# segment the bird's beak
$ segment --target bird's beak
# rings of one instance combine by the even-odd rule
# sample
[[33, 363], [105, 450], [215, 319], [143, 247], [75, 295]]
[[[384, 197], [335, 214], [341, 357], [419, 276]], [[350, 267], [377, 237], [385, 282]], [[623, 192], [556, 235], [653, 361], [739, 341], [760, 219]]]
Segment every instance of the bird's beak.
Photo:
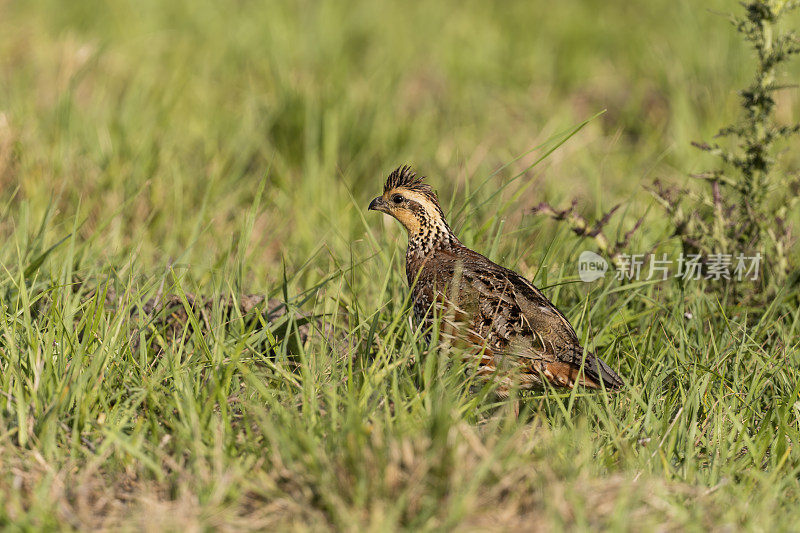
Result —
[[387, 207], [382, 196], [379, 196], [372, 200], [369, 205], [368, 210], [374, 210], [383, 212], [387, 214]]

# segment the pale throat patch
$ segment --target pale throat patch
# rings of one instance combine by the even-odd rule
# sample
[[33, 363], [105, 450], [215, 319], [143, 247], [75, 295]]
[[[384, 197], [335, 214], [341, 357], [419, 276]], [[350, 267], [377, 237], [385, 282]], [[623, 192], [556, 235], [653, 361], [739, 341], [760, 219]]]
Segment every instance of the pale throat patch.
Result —
[[405, 209], [398, 209], [397, 211], [393, 211], [392, 214], [406, 229], [409, 233], [414, 234], [419, 233], [421, 225], [419, 220], [416, 215]]

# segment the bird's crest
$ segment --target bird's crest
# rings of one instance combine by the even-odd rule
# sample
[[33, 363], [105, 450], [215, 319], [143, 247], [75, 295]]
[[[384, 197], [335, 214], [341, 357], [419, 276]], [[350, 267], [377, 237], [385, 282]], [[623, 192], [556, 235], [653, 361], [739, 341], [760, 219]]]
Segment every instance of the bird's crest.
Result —
[[432, 188], [426, 183], [424, 183], [425, 176], [417, 176], [410, 166], [406, 165], [397, 168], [389, 175], [384, 186], [384, 193], [385, 193], [395, 188], [400, 187], [421, 192], [429, 196], [433, 193]]

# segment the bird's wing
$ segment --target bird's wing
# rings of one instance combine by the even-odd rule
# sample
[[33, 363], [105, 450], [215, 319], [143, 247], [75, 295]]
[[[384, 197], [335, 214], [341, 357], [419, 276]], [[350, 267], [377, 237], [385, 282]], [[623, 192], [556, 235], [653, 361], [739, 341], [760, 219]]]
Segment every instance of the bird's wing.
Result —
[[532, 283], [510, 270], [493, 263], [487, 258], [468, 249], [459, 254], [447, 254], [439, 258], [438, 270], [444, 279], [450, 279], [458, 287], [456, 303], [452, 296], [457, 293], [451, 287], [446, 295], [451, 308], [457, 309], [458, 322], [467, 324], [466, 333], [472, 343], [480, 342], [485, 352], [493, 356], [495, 369], [508, 363], [530, 374], [534, 382], [542, 376], [555, 385], [572, 387], [576, 382], [596, 389], [603, 382], [607, 388], [615, 388], [622, 385], [621, 379], [611, 368], [590, 352], [585, 353], [569, 321]]

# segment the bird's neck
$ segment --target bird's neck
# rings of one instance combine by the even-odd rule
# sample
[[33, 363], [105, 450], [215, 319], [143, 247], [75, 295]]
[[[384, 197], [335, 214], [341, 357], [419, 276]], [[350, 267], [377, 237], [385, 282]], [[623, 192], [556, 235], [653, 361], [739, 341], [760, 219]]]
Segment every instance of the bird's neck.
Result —
[[450, 228], [446, 221], [442, 218], [434, 221], [427, 221], [419, 226], [418, 230], [408, 233], [408, 245], [406, 254], [407, 264], [409, 267], [418, 262], [420, 262], [432, 252], [438, 249], [448, 249], [460, 245], [460, 242]]

